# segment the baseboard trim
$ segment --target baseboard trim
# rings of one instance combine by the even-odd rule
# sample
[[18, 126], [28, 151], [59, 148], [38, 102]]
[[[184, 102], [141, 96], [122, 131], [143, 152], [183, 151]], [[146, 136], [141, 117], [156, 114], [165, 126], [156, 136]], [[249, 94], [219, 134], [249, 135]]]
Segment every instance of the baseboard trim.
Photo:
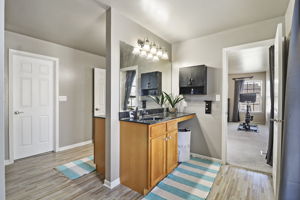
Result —
[[222, 160], [220, 159], [215, 158], [207, 156], [201, 155], [196, 153], [192, 153], [190, 154], [194, 157], [198, 157], [204, 159], [206, 159], [214, 161], [219, 162], [223, 164], [224, 164]]
[[59, 147], [57, 152], [63, 151], [78, 147], [83, 146], [89, 144], [93, 143], [92, 142], [92, 140], [88, 140], [88, 141], [83, 142], [70, 145], [62, 147]]
[[14, 163], [14, 161], [12, 160], [5, 160], [4, 162], [5, 166], [8, 165], [10, 165]]
[[112, 189], [119, 185], [120, 185], [120, 179], [119, 178], [111, 182], [105, 179], [104, 182], [104, 186], [110, 189]]

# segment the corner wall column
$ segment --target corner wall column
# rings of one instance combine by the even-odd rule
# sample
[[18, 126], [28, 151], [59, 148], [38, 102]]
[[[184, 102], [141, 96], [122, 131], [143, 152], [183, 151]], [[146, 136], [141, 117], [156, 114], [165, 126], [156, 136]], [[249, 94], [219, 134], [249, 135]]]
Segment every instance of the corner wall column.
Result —
[[104, 185], [111, 189], [120, 184], [119, 174], [120, 164], [119, 160], [120, 156], [120, 137], [119, 114], [119, 74], [120, 50], [119, 43], [115, 36], [115, 25], [114, 20], [113, 9], [109, 8], [106, 12], [106, 121], [105, 127], [106, 125], [105, 134], [106, 138], [105, 157], [105, 180]]

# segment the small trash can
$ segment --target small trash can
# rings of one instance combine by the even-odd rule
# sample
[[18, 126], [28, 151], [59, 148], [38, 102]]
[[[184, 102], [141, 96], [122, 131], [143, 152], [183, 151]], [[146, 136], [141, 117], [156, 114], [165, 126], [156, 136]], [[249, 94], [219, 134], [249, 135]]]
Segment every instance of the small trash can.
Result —
[[190, 160], [190, 149], [191, 131], [189, 129], [185, 128], [183, 129], [179, 129], [178, 132], [178, 161], [181, 162], [185, 162], [189, 160]]

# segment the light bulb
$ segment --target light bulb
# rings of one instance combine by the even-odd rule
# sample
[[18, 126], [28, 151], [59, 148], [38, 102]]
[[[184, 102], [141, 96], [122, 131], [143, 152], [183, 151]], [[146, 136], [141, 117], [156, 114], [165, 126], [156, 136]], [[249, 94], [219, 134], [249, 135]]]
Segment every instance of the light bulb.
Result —
[[157, 56], [160, 57], [163, 55], [162, 49], [160, 47], [157, 52]]
[[157, 50], [155, 42], [151, 47], [150, 53], [151, 52], [152, 54], [156, 54]]
[[167, 60], [168, 60], [169, 56], [168, 58], [168, 53], [165, 51], [162, 56], [162, 59]]
[[147, 52], [143, 50], [140, 52], [140, 56], [142, 57], [146, 57], [147, 56]]
[[153, 57], [153, 61], [155, 62], [159, 61], [159, 57], [156, 55], [154, 56]]
[[139, 55], [140, 53], [140, 48], [138, 47], [134, 47], [133, 51], [131, 52], [135, 55]]
[[150, 51], [150, 44], [148, 39], [146, 39], [144, 43], [143, 50], [148, 51]]
[[153, 57], [154, 56], [150, 53], [148, 53], [147, 58], [148, 59], [152, 59]]

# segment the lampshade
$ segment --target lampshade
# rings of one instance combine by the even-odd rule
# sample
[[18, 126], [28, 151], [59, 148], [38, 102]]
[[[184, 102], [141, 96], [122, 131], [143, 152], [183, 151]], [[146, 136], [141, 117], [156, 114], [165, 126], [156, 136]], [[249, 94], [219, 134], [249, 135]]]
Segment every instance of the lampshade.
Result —
[[154, 56], [150, 53], [148, 53], [147, 58], [148, 59], [152, 59], [153, 57]]
[[159, 48], [156, 55], [159, 57], [161, 57], [163, 54], [162, 50], [163, 49]]
[[154, 56], [153, 57], [153, 61], [155, 62], [159, 61], [159, 57], [156, 55]]
[[150, 51], [150, 43], [148, 39], [146, 39], [144, 43], [143, 50], [146, 51]]
[[167, 60], [169, 59], [168, 55], [169, 54], [165, 51], [162, 56], [162, 59]]
[[144, 50], [143, 49], [140, 53], [141, 58], [142, 57], [146, 57], [147, 56], [147, 52]]
[[139, 55], [140, 53], [140, 48], [138, 47], [134, 47], [133, 51], [131, 52], [135, 55]]
[[157, 50], [156, 44], [154, 43], [151, 47], [150, 51], [152, 54], [156, 54]]

